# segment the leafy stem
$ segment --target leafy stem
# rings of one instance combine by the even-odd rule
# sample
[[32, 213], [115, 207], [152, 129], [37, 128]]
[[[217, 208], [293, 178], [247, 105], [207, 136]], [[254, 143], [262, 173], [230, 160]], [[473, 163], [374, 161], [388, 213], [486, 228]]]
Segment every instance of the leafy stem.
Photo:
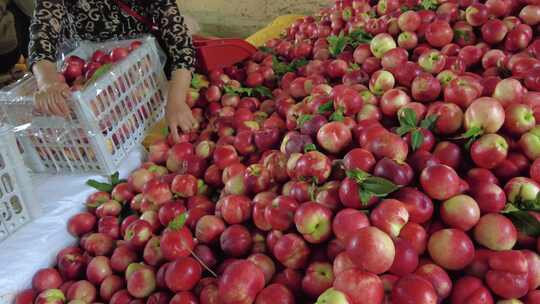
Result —
[[346, 172], [347, 177], [351, 178], [357, 183], [358, 187], [359, 195], [361, 202], [362, 206], [366, 206], [373, 197], [383, 198], [387, 196], [395, 191], [399, 189], [399, 186], [388, 180], [384, 178], [380, 177], [373, 176], [366, 172], [358, 169], [354, 169]]
[[329, 44], [329, 51], [332, 56], [336, 57], [343, 52], [346, 48], [348, 46], [355, 48], [359, 45], [362, 44], [370, 43], [373, 37], [372, 35], [366, 32], [362, 29], [358, 28], [353, 31], [348, 35], [346, 35], [342, 32], [338, 35], [333, 35], [328, 37], [327, 40]]
[[540, 212], [540, 191], [534, 200], [522, 200], [520, 196], [513, 202], [508, 203], [505, 208], [501, 213], [510, 219], [519, 231], [529, 236], [536, 237], [540, 236], [540, 222], [536, 216], [532, 215], [532, 212]]
[[343, 109], [339, 108], [341, 109], [337, 109], [330, 117], [331, 122], [332, 121], [336, 121], [341, 122], [343, 121], [345, 117], [343, 111]]
[[418, 149], [424, 142], [424, 136], [421, 129], [431, 130], [434, 126], [438, 118], [438, 115], [430, 115], [420, 122], [420, 127], [417, 126], [417, 119], [416, 112], [409, 108], [405, 108], [398, 113], [398, 118], [400, 125], [396, 131], [398, 135], [403, 136], [409, 133], [411, 134], [411, 146], [414, 151]]
[[329, 44], [329, 49], [328, 47], [330, 54], [334, 57], [336, 57], [344, 51], [347, 45], [347, 39], [342, 31], [338, 36], [334, 35], [328, 37], [327, 40]]
[[313, 143], [311, 144], [306, 144], [304, 147], [304, 153], [310, 152], [313, 151], [317, 151], [317, 147]]
[[330, 112], [334, 109], [332, 101], [328, 101], [320, 106], [319, 107], [317, 111], [320, 114], [324, 114]]
[[470, 128], [457, 139], [466, 139], [467, 141], [465, 145], [465, 149], [470, 149], [471, 145], [484, 133], [483, 129], [480, 127], [474, 126]]
[[[172, 230], [177, 231], [183, 228], [186, 222], [187, 218], [187, 214], [188, 213], [184, 212], [175, 217], [168, 225], [168, 229]], [[217, 274], [208, 266], [207, 266], [201, 258], [194, 252], [189, 248], [187, 248], [191, 255], [208, 271], [215, 277], [217, 278]]]
[[251, 97], [255, 95], [255, 94], [261, 97], [272, 97], [272, 92], [266, 87], [262, 86], [258, 86], [254, 88], [235, 87], [229, 86], [225, 86], [224, 89], [225, 93], [228, 94], [242, 96], [246, 96]]
[[99, 182], [95, 180], [91, 179], [86, 182], [87, 185], [99, 191], [101, 191], [111, 193], [115, 186], [121, 183], [125, 182], [125, 180], [119, 178], [119, 172], [116, 172], [109, 177], [109, 182], [107, 183]]
[[287, 73], [291, 72], [295, 72], [300, 68], [308, 64], [308, 62], [305, 58], [297, 59], [293, 60], [292, 62], [288, 64], [279, 60], [277, 56], [274, 55], [272, 58], [272, 67], [274, 71], [274, 72], [277, 76], [281, 77]]
[[194, 75], [191, 81], [191, 87], [197, 90], [202, 89], [200, 88], [206, 87], [208, 86], [208, 82], [203, 75], [199, 74], [194, 74]]
[[313, 115], [307, 114], [303, 114], [297, 119], [297, 123], [300, 127], [304, 125], [306, 122], [310, 121], [313, 117]]

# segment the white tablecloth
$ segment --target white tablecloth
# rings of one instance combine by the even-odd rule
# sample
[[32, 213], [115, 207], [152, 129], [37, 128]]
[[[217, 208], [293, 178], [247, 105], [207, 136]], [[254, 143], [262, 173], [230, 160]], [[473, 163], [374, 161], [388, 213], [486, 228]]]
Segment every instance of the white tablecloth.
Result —
[[[31, 286], [31, 280], [35, 272], [39, 269], [53, 265], [57, 253], [65, 247], [75, 243], [75, 239], [67, 232], [66, 225], [69, 218], [76, 213], [84, 210], [84, 203], [89, 194], [96, 191], [85, 184], [88, 179], [106, 180], [102, 177], [94, 174], [78, 174], [76, 175], [36, 175], [32, 177], [36, 200], [42, 208], [42, 215], [30, 223], [26, 225], [0, 244], [0, 304], [12, 303], [14, 297], [19, 291]], [[141, 164], [143, 153], [143, 148], [133, 150], [122, 163], [119, 169], [120, 175], [124, 178]]]

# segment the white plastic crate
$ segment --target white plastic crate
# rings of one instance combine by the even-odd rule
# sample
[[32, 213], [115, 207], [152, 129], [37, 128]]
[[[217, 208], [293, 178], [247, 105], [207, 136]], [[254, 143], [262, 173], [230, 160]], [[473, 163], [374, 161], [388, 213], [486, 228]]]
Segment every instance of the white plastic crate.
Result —
[[[148, 128], [163, 117], [167, 83], [163, 70], [164, 62], [161, 50], [153, 37], [147, 36], [137, 40], [144, 42], [140, 47], [130, 53], [128, 57], [114, 65], [110, 71], [82, 90], [74, 93], [68, 103], [72, 114], [70, 118], [38, 115], [33, 109], [33, 94], [37, 87], [35, 79], [31, 76], [26, 77], [13, 85], [0, 96], [0, 106], [9, 124], [25, 129], [24, 136], [18, 136], [27, 165], [35, 172], [75, 172], [94, 171], [108, 175], [114, 172], [121, 161], [134, 146], [140, 144]], [[89, 58], [96, 49], [108, 50], [120, 46], [128, 47], [132, 40], [106, 42], [98, 44], [85, 42], [68, 55], [76, 55], [84, 59]]]
[[0, 125], [0, 242], [5, 239], [14, 232], [39, 214], [39, 207], [33, 197], [32, 190], [31, 180], [28, 175], [27, 169], [24, 165], [12, 128], [5, 125]]

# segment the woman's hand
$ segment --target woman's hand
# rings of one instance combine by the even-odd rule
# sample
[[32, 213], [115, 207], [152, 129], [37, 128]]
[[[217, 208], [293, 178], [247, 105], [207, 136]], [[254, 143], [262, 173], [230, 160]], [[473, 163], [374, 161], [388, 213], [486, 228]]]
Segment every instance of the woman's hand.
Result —
[[169, 86], [168, 99], [166, 109], [166, 116], [167, 124], [175, 142], [179, 140], [178, 127], [184, 132], [188, 132], [196, 130], [199, 127], [198, 122], [193, 116], [190, 108], [186, 103], [186, 99], [191, 81], [191, 73], [187, 70], [182, 69], [174, 71]]
[[34, 64], [33, 71], [37, 81], [38, 86], [38, 90], [34, 95], [35, 108], [40, 112], [44, 114], [63, 116], [70, 116], [70, 110], [66, 102], [67, 99], [70, 95], [70, 90], [67, 84], [59, 80], [55, 64], [48, 61], [41, 61]]
[[57, 82], [56, 83], [50, 84], [44, 86], [37, 92], [34, 95], [35, 108], [41, 113], [45, 114], [62, 116], [66, 116], [66, 117], [70, 115], [70, 110], [67, 105], [66, 101], [70, 94], [70, 90], [66, 83]]

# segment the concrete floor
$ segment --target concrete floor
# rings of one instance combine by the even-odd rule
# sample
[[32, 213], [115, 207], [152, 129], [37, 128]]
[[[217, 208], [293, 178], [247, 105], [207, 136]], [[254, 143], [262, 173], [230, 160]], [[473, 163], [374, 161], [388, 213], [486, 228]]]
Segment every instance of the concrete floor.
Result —
[[278, 16], [288, 14], [311, 14], [318, 11], [320, 8], [331, 5], [334, 1], [330, 0], [230, 0], [177, 0], [180, 7], [183, 13], [193, 16], [199, 23], [203, 34], [213, 35], [223, 37], [237, 37], [244, 38], [262, 28]]

